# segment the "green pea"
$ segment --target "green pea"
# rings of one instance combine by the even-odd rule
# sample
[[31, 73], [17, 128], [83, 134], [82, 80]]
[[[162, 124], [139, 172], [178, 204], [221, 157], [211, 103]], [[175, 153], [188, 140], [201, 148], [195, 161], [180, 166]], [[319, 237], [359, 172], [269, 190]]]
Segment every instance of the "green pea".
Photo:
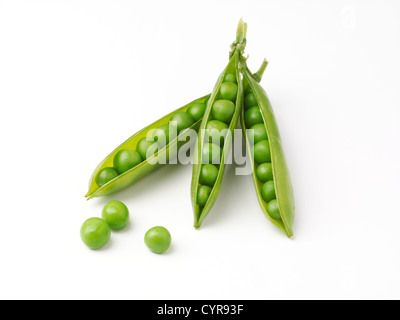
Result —
[[203, 153], [202, 155], [203, 163], [214, 164], [219, 164], [221, 159], [222, 151], [222, 149], [217, 145], [213, 143], [207, 143], [203, 145]]
[[260, 164], [257, 168], [256, 171], [256, 173], [257, 179], [261, 181], [262, 182], [266, 182], [273, 179], [273, 175], [272, 164], [268, 162]]
[[102, 218], [106, 221], [110, 228], [115, 229], [120, 229], [126, 226], [129, 220], [129, 211], [125, 204], [117, 200], [113, 200], [113, 201], [108, 202], [104, 207], [102, 211]]
[[257, 101], [253, 92], [249, 92], [245, 97], [244, 99], [244, 103], [245, 109], [247, 109], [257, 105]]
[[268, 140], [268, 137], [265, 125], [263, 124], [265, 123], [258, 123], [254, 125], [246, 132], [248, 133], [249, 141], [252, 141], [252, 139], [254, 144], [255, 144], [262, 140]]
[[249, 94], [250, 93], [252, 93], [252, 89], [249, 87], [247, 87], [244, 91], [245, 96]]
[[178, 134], [183, 130], [188, 128], [193, 125], [195, 121], [194, 120], [191, 115], [185, 112], [179, 112], [175, 114], [172, 117], [170, 121], [176, 121], [177, 123], [177, 130]]
[[119, 175], [117, 171], [114, 168], [110, 167], [105, 167], [100, 171], [96, 177], [96, 182], [99, 187], [100, 187], [117, 177]]
[[142, 159], [140, 155], [137, 151], [126, 149], [122, 149], [115, 155], [113, 161], [114, 167], [119, 174], [121, 174], [125, 172], [134, 167], [142, 162]]
[[157, 226], [148, 230], [145, 235], [144, 240], [145, 243], [148, 248], [153, 252], [159, 254], [161, 254], [168, 250], [170, 246], [171, 242], [171, 236], [168, 230], [165, 228], [161, 226]]
[[211, 112], [213, 116], [214, 119], [217, 120], [221, 121], [227, 124], [229, 124], [233, 116], [235, 109], [235, 105], [232, 101], [228, 100], [218, 100], [214, 102]]
[[158, 146], [156, 142], [149, 140], [145, 137], [138, 142], [137, 146], [137, 150], [142, 158], [142, 159], [146, 159], [155, 154], [158, 150]]
[[228, 131], [228, 125], [218, 120], [212, 120], [207, 123], [205, 134], [207, 139], [208, 137], [210, 141], [218, 144], [218, 143], [222, 146], [224, 142], [225, 137]]
[[200, 184], [206, 185], [212, 187], [213, 187], [217, 179], [218, 174], [219, 170], [218, 169], [215, 165], [211, 164], [204, 164], [203, 166], [202, 164], [199, 180]]
[[197, 204], [200, 206], [204, 206], [207, 202], [212, 190], [212, 188], [208, 186], [202, 185], [201, 184], [198, 188], [197, 195]]
[[206, 109], [206, 105], [207, 104], [198, 102], [199, 103], [194, 103], [187, 111], [188, 114], [196, 121], [200, 120], [204, 115]]
[[262, 140], [253, 146], [253, 151], [254, 159], [257, 163], [261, 164], [267, 162], [271, 162], [271, 158], [270, 147], [268, 141], [269, 140]]
[[159, 146], [162, 147], [169, 143], [170, 139], [169, 134], [169, 124], [165, 124], [154, 130], [152, 137], [154, 141], [156, 141]]
[[274, 182], [273, 180], [269, 180], [262, 185], [261, 190], [261, 195], [264, 201], [267, 202], [272, 201], [270, 200], [276, 199], [275, 188]]
[[111, 234], [110, 227], [104, 219], [99, 218], [91, 218], [86, 220], [82, 225], [80, 230], [80, 234], [81, 238], [85, 245], [91, 249], [95, 250], [99, 249], [108, 243]]
[[245, 120], [246, 128], [250, 128], [254, 125], [259, 123], [263, 123], [263, 118], [259, 107], [257, 106], [253, 106], [245, 112], [244, 118]]
[[278, 203], [276, 199], [274, 199], [269, 202], [267, 206], [267, 211], [270, 216], [274, 219], [279, 220], [277, 219], [281, 219], [281, 217]]
[[232, 82], [236, 84], [237, 84], [236, 74], [232, 73], [227, 73], [224, 78], [224, 82]]
[[234, 102], [236, 101], [238, 87], [235, 83], [231, 82], [225, 82], [221, 84], [221, 85], [219, 93], [220, 93], [220, 97], [223, 99], [230, 100]]

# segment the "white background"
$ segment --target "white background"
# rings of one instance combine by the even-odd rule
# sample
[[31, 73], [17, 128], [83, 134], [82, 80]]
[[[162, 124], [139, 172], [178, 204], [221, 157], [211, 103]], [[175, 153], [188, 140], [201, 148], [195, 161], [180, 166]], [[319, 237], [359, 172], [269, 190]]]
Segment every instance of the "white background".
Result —
[[[400, 165], [400, 2], [396, 0], [354, 1], [208, 1], [43, 1], [0, 0], [0, 135], [1, 139], [0, 176], [0, 299], [354, 299], [399, 299]], [[290, 240], [264, 217], [257, 201], [251, 176], [234, 176], [234, 166], [228, 166], [217, 202], [200, 230], [194, 230], [190, 197], [191, 166], [172, 166], [163, 168], [115, 196], [86, 201], [84, 197], [91, 173], [99, 162], [129, 136], [169, 112], [211, 91], [219, 74], [226, 65], [230, 43], [235, 39], [236, 26], [241, 17], [248, 23], [247, 50], [249, 67], [256, 70], [265, 56], [270, 63], [261, 84], [265, 87], [275, 110], [294, 186], [296, 203], [295, 238]], [[85, 218], [100, 216], [102, 206], [113, 198], [125, 202], [131, 211], [130, 225], [122, 231], [113, 233], [109, 244], [100, 251], [91, 251], [80, 241], [79, 230]], [[170, 230], [173, 240], [170, 250], [164, 255], [153, 254], [144, 246], [143, 237], [148, 228], [161, 224]]]

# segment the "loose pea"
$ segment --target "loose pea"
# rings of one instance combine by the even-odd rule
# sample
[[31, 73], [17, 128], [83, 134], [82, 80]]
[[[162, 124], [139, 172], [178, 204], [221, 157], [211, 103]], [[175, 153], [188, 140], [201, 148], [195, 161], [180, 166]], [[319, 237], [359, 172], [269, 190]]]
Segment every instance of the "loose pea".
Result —
[[273, 180], [269, 180], [262, 185], [261, 190], [261, 195], [265, 202], [268, 202], [276, 198], [275, 191], [275, 187], [274, 182]]
[[158, 150], [158, 146], [156, 142], [150, 140], [150, 141], [145, 137], [140, 140], [137, 145], [137, 150], [142, 158], [142, 159], [146, 159], [155, 154]]
[[102, 211], [102, 218], [106, 221], [110, 228], [115, 229], [120, 229], [126, 226], [129, 220], [129, 211], [125, 204], [119, 201], [115, 200], [108, 202], [104, 207]]
[[223, 99], [230, 100], [234, 102], [236, 99], [237, 95], [238, 87], [235, 83], [231, 82], [225, 82], [221, 84], [220, 91], [220, 97]]
[[254, 145], [255, 144], [262, 140], [268, 140], [268, 137], [266, 129], [264, 123], [258, 123], [254, 125], [248, 130], [249, 141], [250, 140], [251, 142], [253, 140]]
[[267, 162], [271, 162], [271, 158], [270, 147], [268, 141], [269, 140], [262, 140], [253, 146], [253, 151], [254, 159], [257, 163], [261, 164]]
[[152, 137], [154, 141], [156, 141], [160, 147], [164, 147], [169, 141], [169, 124], [165, 124], [154, 130]]
[[230, 123], [231, 120], [233, 116], [235, 109], [235, 105], [232, 101], [228, 100], [218, 100], [214, 102], [211, 112], [213, 116], [214, 119], [221, 121], [227, 124]]
[[118, 152], [114, 157], [113, 161], [114, 167], [119, 174], [121, 174], [125, 172], [134, 167], [142, 162], [142, 159], [140, 155], [137, 151], [127, 149], [123, 149]]
[[198, 188], [197, 195], [197, 204], [200, 206], [204, 206], [207, 202], [212, 190], [212, 188], [208, 186], [202, 185], [201, 184]]
[[114, 168], [110, 167], [105, 167], [107, 168], [103, 168], [98, 174], [96, 178], [96, 182], [99, 187], [100, 187], [117, 177], [119, 175], [117, 171]]
[[171, 236], [168, 230], [165, 228], [161, 226], [157, 226], [148, 230], [145, 235], [144, 240], [145, 243], [148, 248], [153, 252], [159, 254], [161, 254], [168, 250], [170, 246], [171, 242]]
[[280, 210], [279, 212], [279, 207], [278, 203], [276, 199], [274, 199], [269, 202], [267, 206], [267, 211], [270, 216], [274, 219], [279, 220], [277, 219], [281, 219]]
[[80, 234], [81, 238], [85, 245], [94, 250], [100, 249], [102, 247], [107, 244], [110, 238], [111, 233], [110, 228], [106, 221], [103, 219], [94, 217], [96, 218], [91, 218], [86, 220], [82, 225], [80, 230]]
[[201, 103], [197, 102], [199, 103], [194, 103], [187, 111], [188, 114], [196, 121], [200, 120], [204, 115], [206, 109], [206, 105], [205, 103]]
[[211, 164], [203, 164], [201, 168], [200, 176], [199, 180], [200, 184], [206, 185], [212, 187], [213, 187], [216, 181], [218, 174], [219, 170], [218, 169], [215, 165]]
[[256, 170], [256, 175], [259, 181], [260, 180], [262, 182], [267, 182], [268, 180], [272, 180], [273, 178], [272, 164], [268, 162], [267, 163], [263, 163], [258, 166]]
[[236, 75], [232, 73], [227, 73], [224, 78], [224, 82], [232, 82], [236, 84], [237, 82]]
[[214, 164], [219, 164], [221, 159], [222, 151], [222, 149], [217, 145], [213, 143], [205, 143], [203, 147], [203, 153], [202, 155], [203, 163]]
[[193, 125], [195, 121], [194, 120], [190, 114], [183, 112], [179, 112], [172, 116], [172, 117], [170, 121], [176, 121], [177, 123], [177, 130], [178, 134], [183, 130], [188, 128]]
[[247, 94], [244, 99], [244, 103], [245, 109], [247, 109], [257, 105], [257, 101], [253, 92], [251, 92]]
[[259, 123], [263, 123], [263, 119], [262, 115], [258, 106], [253, 106], [245, 112], [245, 117], [244, 115], [245, 120], [246, 128], [250, 128], [254, 125]]
[[228, 125], [221, 121], [217, 120], [212, 120], [207, 123], [206, 128], [206, 138], [208, 138], [212, 141], [210, 142], [219, 143], [221, 147], [224, 143], [224, 139], [227, 133], [228, 127]]

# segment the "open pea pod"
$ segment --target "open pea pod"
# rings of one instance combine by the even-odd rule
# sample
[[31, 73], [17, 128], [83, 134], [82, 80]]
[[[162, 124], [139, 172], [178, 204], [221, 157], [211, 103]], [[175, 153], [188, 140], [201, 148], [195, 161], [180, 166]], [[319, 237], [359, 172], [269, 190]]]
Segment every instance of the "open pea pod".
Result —
[[[219, 192], [226, 164], [225, 163], [226, 158], [231, 147], [231, 142], [234, 130], [237, 126], [243, 97], [242, 83], [238, 72], [239, 55], [235, 54], [226, 68], [222, 73], [209, 100], [205, 114], [201, 124], [196, 143], [192, 176], [191, 191], [191, 196], [195, 219], [194, 226], [198, 229], [211, 209], [216, 199]], [[229, 118], [229, 123], [214, 118], [211, 114], [212, 108], [215, 103], [226, 99], [216, 100], [224, 79], [227, 74], [233, 74], [237, 82], [237, 96], [234, 103], [226, 103], [230, 109], [233, 105], [233, 113]], [[222, 146], [215, 143], [210, 143], [206, 134], [207, 125], [212, 121], [219, 121], [225, 125], [220, 124], [222, 130], [228, 129], [224, 138], [224, 142]], [[211, 179], [211, 183], [201, 183], [201, 173], [205, 165], [212, 166], [214, 175]]]
[[234, 129], [236, 130], [243, 101], [243, 86], [239, 71], [239, 67], [242, 62], [242, 54], [245, 49], [247, 24], [240, 20], [237, 31], [237, 36], [236, 41], [231, 45], [230, 60], [226, 67], [220, 75], [213, 90], [204, 115], [197, 138], [195, 147], [191, 187], [191, 197], [194, 214], [194, 227], [199, 228], [214, 204], [218, 195], [221, 185], [225, 168], [225, 162], [230, 151]]
[[244, 106], [241, 112], [241, 125], [245, 139], [252, 169], [252, 175], [258, 199], [261, 207], [266, 217], [274, 224], [285, 232], [288, 237], [293, 237], [293, 231], [294, 213], [295, 209], [293, 191], [289, 173], [275, 116], [270, 102], [266, 93], [257, 81], [258, 79], [252, 75], [247, 67], [243, 67], [241, 71], [243, 75], [243, 81], [246, 94], [244, 98]]
[[[133, 135], [119, 146], [104, 159], [97, 167], [94, 171], [90, 179], [89, 185], [89, 189], [85, 197], [88, 199], [113, 194], [131, 185], [153, 171], [160, 167], [164, 163], [155, 161], [156, 157], [169, 161], [173, 158], [169, 156], [176, 154], [175, 150], [178, 150], [183, 144], [187, 143], [185, 137], [190, 129], [198, 131], [201, 122], [202, 114], [198, 114], [195, 120], [188, 115], [195, 105], [204, 104], [211, 95], [207, 95], [193, 101], [186, 105], [170, 113], [141, 130]], [[165, 143], [163, 147], [158, 147], [155, 153], [146, 158], [143, 156], [139, 163], [123, 173], [118, 174], [114, 168], [114, 160], [116, 155], [122, 150], [138, 150], [138, 143], [147, 137], [150, 131], [156, 129], [166, 126], [174, 119], [185, 114], [189, 121], [190, 126], [185, 125], [181, 131], [173, 138]], [[115, 172], [108, 181], [103, 184], [99, 185], [98, 180], [99, 175], [108, 169], [111, 173]]]

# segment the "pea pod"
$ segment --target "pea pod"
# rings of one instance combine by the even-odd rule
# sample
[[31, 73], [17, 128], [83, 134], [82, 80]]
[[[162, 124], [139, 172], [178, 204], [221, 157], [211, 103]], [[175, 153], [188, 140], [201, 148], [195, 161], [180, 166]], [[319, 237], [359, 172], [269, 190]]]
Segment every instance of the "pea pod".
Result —
[[266, 217], [274, 224], [285, 232], [289, 238], [293, 236], [292, 226], [294, 219], [294, 201], [293, 190], [277, 124], [271, 104], [266, 93], [253, 76], [247, 67], [243, 67], [241, 71], [243, 75], [243, 80], [246, 94], [244, 98], [244, 106], [241, 112], [241, 124], [247, 147], [250, 158], [253, 179], [258, 199], [261, 207]]
[[237, 37], [235, 42], [231, 45], [230, 59], [229, 63], [220, 75], [217, 81], [207, 105], [206, 111], [202, 120], [197, 138], [194, 156], [191, 187], [191, 197], [194, 214], [194, 227], [199, 228], [215, 202], [219, 192], [221, 185], [225, 168], [225, 161], [230, 150], [233, 133], [237, 126], [243, 101], [243, 90], [242, 81], [239, 72], [239, 67], [242, 62], [242, 54], [244, 50], [246, 42], [246, 38], [247, 24], [240, 20], [237, 31]]
[[[89, 184], [89, 189], [86, 195], [87, 199], [104, 196], [115, 193], [131, 185], [153, 171], [160, 167], [162, 164], [154, 161], [155, 157], [164, 157], [168, 160], [171, 149], [178, 148], [185, 143], [183, 137], [188, 130], [180, 131], [183, 129], [190, 129], [198, 131], [204, 111], [199, 110], [198, 106], [205, 103], [211, 95], [207, 95], [199, 98], [161, 118], [133, 135], [119, 146], [112, 152], [97, 166], [92, 175]], [[147, 151], [149, 146], [145, 140], [150, 130], [163, 128], [169, 124], [170, 120], [178, 120], [178, 129], [179, 134], [175, 137], [173, 137], [163, 145], [158, 145], [156, 152], [148, 157], [146, 157], [143, 151]], [[121, 154], [121, 151], [126, 151], [135, 152], [135, 155], [139, 158], [137, 162], [130, 162], [134, 166], [123, 172], [119, 173], [115, 168], [115, 161], [116, 155]], [[99, 178], [105, 177], [104, 184], [99, 183]]]

